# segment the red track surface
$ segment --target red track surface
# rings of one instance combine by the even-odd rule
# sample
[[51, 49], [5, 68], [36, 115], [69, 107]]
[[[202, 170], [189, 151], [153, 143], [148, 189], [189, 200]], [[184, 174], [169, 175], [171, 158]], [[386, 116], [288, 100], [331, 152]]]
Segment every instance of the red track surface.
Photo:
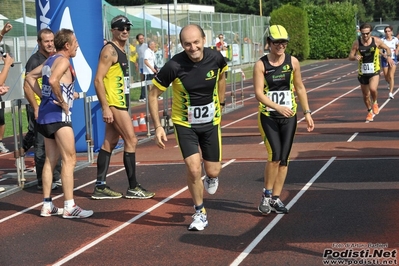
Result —
[[[185, 169], [173, 134], [168, 135], [167, 150], [159, 150], [152, 141], [140, 143], [137, 150], [137, 178], [145, 188], [156, 192], [155, 198], [147, 200], [90, 200], [96, 173], [95, 165], [75, 172], [75, 199], [78, 204], [95, 212], [91, 218], [80, 220], [68, 220], [57, 217], [39, 217], [42, 195], [34, 186], [2, 198], [0, 204], [0, 253], [1, 265], [250, 265], [326, 265], [322, 254], [330, 249], [336, 253], [365, 250], [384, 250], [388, 257], [360, 258], [349, 254], [348, 259], [375, 259], [369, 265], [392, 259], [391, 266], [398, 262], [394, 251], [399, 248], [398, 206], [399, 202], [397, 171], [399, 152], [398, 93], [394, 100], [387, 100], [388, 94], [384, 80], [380, 81], [379, 96], [380, 114], [375, 117], [373, 122], [365, 122], [366, 113], [356, 75], [356, 64], [345, 60], [330, 60], [303, 67], [302, 72], [316, 126], [314, 133], [307, 133], [299, 111], [299, 122], [286, 183], [281, 198], [290, 210], [290, 214], [262, 216], [257, 210], [263, 185], [263, 172], [267, 154], [257, 130], [257, 106], [250, 80], [246, 82], [244, 106], [223, 116], [223, 167], [218, 192], [214, 195], [204, 195], [210, 225], [202, 232], [190, 232], [186, 230], [193, 214], [192, 201], [185, 184]], [[113, 189], [125, 192], [127, 185], [121, 152], [113, 155], [107, 182]], [[14, 160], [11, 154], [1, 156], [2, 175], [13, 170]], [[57, 206], [64, 205], [60, 188], [52, 197]], [[32, 166], [32, 158], [27, 158], [27, 167]], [[138, 113], [145, 107], [139, 106], [133, 110]], [[383, 244], [379, 249], [368, 244]], [[0, 185], [15, 180], [3, 180]]]

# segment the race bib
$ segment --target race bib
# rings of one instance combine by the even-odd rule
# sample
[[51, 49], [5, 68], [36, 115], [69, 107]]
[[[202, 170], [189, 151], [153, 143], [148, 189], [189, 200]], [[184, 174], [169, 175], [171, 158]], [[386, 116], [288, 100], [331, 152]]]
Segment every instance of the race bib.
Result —
[[372, 63], [363, 63], [362, 66], [362, 73], [365, 74], [373, 74], [375, 72], [374, 69], [374, 64]]
[[[283, 91], [269, 91], [267, 95], [273, 102], [279, 104], [279, 105], [287, 107], [291, 109], [292, 107], [291, 91], [285, 90]], [[267, 111], [275, 111], [273, 108], [267, 107]]]
[[130, 77], [124, 77], [124, 85], [125, 89], [124, 87], [125, 94], [131, 93], [130, 92]]
[[213, 120], [215, 111], [215, 107], [213, 102], [209, 103], [209, 104], [201, 106], [189, 106], [188, 109], [188, 119], [189, 123], [194, 124], [199, 124], [211, 122]]
[[391, 49], [391, 58], [394, 59], [395, 59], [396, 52], [395, 49]]

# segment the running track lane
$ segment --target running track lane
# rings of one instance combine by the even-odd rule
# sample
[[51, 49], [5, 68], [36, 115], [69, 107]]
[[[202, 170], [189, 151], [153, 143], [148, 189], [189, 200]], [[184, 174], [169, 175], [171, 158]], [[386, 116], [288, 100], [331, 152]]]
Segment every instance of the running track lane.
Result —
[[[155, 148], [153, 142], [140, 145], [138, 152], [138, 173], [140, 182], [146, 187], [157, 192], [156, 199], [141, 201], [122, 200], [108, 201], [94, 201], [89, 199], [95, 175], [95, 168], [91, 167], [77, 172], [75, 176], [77, 189], [75, 193], [77, 204], [95, 209], [95, 215], [90, 219], [70, 221], [56, 217], [42, 218], [38, 216], [41, 195], [32, 188], [3, 199], [0, 220], [6, 230], [1, 233], [2, 244], [1, 259], [9, 265], [19, 265], [23, 264], [40, 265], [54, 263], [72, 265], [115, 264], [142, 265], [186, 265], [194, 263], [202, 265], [256, 265], [266, 260], [272, 265], [322, 265], [322, 252], [334, 243], [347, 242], [359, 243], [378, 242], [388, 243], [389, 248], [398, 248], [397, 215], [390, 213], [391, 208], [398, 205], [398, 184], [394, 177], [398, 157], [397, 126], [391, 122], [397, 118], [397, 107], [393, 106], [394, 102], [380, 100], [381, 112], [372, 123], [364, 123], [364, 108], [352, 67], [345, 61], [327, 61], [324, 67], [314, 66], [318, 74], [303, 67], [303, 76], [308, 92], [316, 123], [316, 132], [309, 134], [304, 131], [304, 123], [300, 121], [286, 184], [282, 199], [290, 208], [290, 214], [262, 216], [256, 210], [262, 185], [265, 151], [256, 132], [256, 103], [250, 96], [252, 89], [246, 89], [247, 99], [244, 107], [232, 113], [226, 114], [223, 119], [224, 151], [225, 165], [221, 177], [221, 186], [215, 195], [205, 197], [210, 226], [202, 232], [190, 232], [186, 231], [192, 212], [190, 195], [184, 188], [184, 170], [173, 136], [169, 136], [168, 150], [162, 151]], [[126, 189], [126, 181], [121, 161], [114, 160], [108, 180], [112, 187], [122, 191]], [[8, 216], [28, 208], [26, 212], [3, 221]], [[12, 247], [25, 251], [13, 256]], [[54, 200], [57, 205], [62, 204], [62, 198]], [[99, 238], [105, 239], [92, 245]], [[176, 196], [162, 203], [172, 195]], [[380, 90], [380, 96], [386, 91]]]

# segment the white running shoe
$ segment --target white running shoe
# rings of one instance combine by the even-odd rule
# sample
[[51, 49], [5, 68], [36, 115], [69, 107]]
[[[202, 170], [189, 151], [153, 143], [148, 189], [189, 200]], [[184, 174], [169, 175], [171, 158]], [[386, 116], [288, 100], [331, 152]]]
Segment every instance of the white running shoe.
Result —
[[188, 230], [191, 231], [201, 231], [203, 230], [208, 226], [207, 215], [201, 212], [197, 212], [191, 217], [193, 218], [193, 222], [189, 225]]
[[40, 216], [47, 217], [55, 215], [62, 215], [63, 213], [63, 208], [58, 208], [52, 204], [50, 206], [48, 205], [43, 205], [41, 211]]
[[260, 211], [263, 215], [267, 215], [270, 214], [271, 210], [272, 210], [271, 205], [271, 197], [266, 197], [263, 193], [262, 198], [260, 204], [258, 207], [259, 213]]
[[86, 218], [91, 216], [94, 212], [91, 210], [84, 210], [75, 204], [73, 208], [69, 210], [68, 210], [65, 208], [64, 207], [63, 218], [69, 219], [78, 218]]
[[8, 153], [9, 151], [9, 149], [7, 149], [2, 141], [0, 141], [0, 153]]
[[389, 94], [389, 98], [392, 99], [394, 99], [393, 93], [390, 92]]
[[209, 194], [215, 194], [218, 188], [218, 186], [219, 182], [218, 177], [214, 178], [211, 178], [206, 175], [204, 179], [204, 187]]

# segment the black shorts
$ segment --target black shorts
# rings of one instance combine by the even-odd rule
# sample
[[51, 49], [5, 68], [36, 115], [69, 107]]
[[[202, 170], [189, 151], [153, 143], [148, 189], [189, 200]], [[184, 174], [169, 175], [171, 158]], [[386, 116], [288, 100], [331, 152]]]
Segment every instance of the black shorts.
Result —
[[210, 123], [203, 125], [197, 125], [193, 128], [190, 128], [174, 124], [175, 135], [183, 157], [184, 159], [194, 154], [199, 153], [199, 146], [201, 149], [203, 159], [208, 161], [215, 162], [220, 162], [222, 157], [222, 149], [221, 132], [220, 125], [214, 125]]
[[[5, 116], [4, 110], [5, 104], [0, 108], [0, 125], [5, 125], [5, 120], [4, 116]], [[2, 100], [1, 95], [0, 97], [0, 103]]]
[[55, 139], [55, 135], [54, 135], [60, 128], [68, 126], [68, 127], [72, 127], [72, 123], [70, 122], [55, 122], [57, 123], [45, 124], [37, 124], [37, 131], [41, 134], [46, 138], [53, 139]]
[[359, 83], [363, 85], [367, 85], [369, 84], [369, 80], [373, 77], [377, 75], [379, 75], [379, 73], [377, 73], [373, 75], [366, 75], [368, 76], [362, 75], [358, 75], [358, 81], [361, 82]]
[[261, 135], [265, 145], [268, 152], [268, 161], [280, 161], [280, 165], [287, 166], [297, 126], [297, 116], [292, 117], [288, 118], [279, 118], [269, 117], [259, 113], [258, 116], [258, 124]]

